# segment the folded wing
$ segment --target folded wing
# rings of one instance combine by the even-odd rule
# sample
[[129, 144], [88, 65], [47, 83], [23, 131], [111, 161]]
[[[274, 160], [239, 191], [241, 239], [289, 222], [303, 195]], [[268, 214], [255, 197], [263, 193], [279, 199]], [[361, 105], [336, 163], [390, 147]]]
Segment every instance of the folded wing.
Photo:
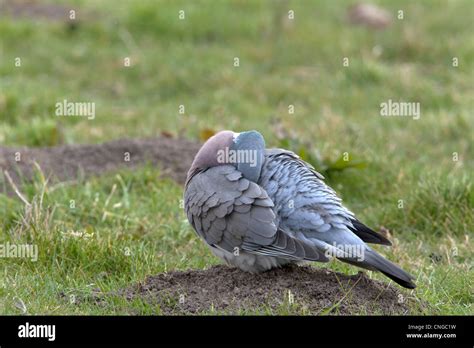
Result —
[[241, 173], [232, 166], [226, 165], [211, 168], [196, 175], [188, 182], [185, 193], [185, 209], [189, 220], [197, 232], [209, 245], [218, 247], [231, 252], [238, 248], [247, 252], [263, 255], [299, 260], [328, 261], [323, 253], [311, 244], [293, 237], [280, 228], [273, 209], [274, 205], [267, 193], [262, 187], [242, 177]]

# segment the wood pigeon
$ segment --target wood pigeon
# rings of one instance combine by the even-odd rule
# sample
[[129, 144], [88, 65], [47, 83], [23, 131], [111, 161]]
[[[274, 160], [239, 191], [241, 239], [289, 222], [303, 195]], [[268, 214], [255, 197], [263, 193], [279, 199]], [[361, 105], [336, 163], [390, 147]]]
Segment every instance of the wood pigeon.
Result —
[[341, 204], [341, 200], [332, 189], [323, 182], [323, 177], [309, 164], [300, 159], [295, 153], [281, 149], [266, 149], [264, 139], [258, 131], [237, 132], [221, 131], [207, 140], [196, 155], [187, 176], [184, 197], [184, 205], [188, 220], [198, 234], [207, 244], [215, 255], [242, 270], [253, 273], [261, 272], [290, 263], [309, 261], [326, 262], [333, 258], [370, 270], [379, 271], [402, 286], [408, 288], [415, 288], [412, 276], [370, 248], [366, 243], [391, 245], [390, 241], [363, 224], [346, 208]]

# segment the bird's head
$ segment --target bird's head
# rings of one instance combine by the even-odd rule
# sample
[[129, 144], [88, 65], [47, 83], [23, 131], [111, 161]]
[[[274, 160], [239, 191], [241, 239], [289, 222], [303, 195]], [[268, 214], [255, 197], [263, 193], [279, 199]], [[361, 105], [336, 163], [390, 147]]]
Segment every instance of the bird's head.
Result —
[[200, 149], [196, 155], [187, 176], [187, 183], [196, 174], [209, 168], [221, 165], [232, 165], [243, 174], [245, 178], [256, 183], [259, 179], [264, 160], [265, 144], [264, 137], [258, 132], [254, 130], [238, 133], [230, 131], [222, 131], [209, 138]]

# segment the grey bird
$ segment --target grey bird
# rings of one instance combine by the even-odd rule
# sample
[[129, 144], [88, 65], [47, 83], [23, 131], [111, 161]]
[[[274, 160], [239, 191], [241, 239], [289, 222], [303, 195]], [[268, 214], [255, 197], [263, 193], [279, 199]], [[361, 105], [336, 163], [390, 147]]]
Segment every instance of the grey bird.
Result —
[[332, 258], [373, 271], [379, 271], [403, 287], [415, 288], [412, 276], [370, 248], [366, 243], [391, 245], [390, 241], [361, 223], [354, 214], [341, 204], [341, 200], [332, 189], [323, 182], [323, 177], [309, 164], [300, 159], [295, 153], [281, 149], [266, 149], [264, 139], [258, 131], [237, 132], [221, 131], [208, 139], [195, 156], [185, 184], [184, 205], [188, 220], [198, 234], [207, 244], [214, 254], [228, 263], [245, 271], [254, 273], [261, 272], [290, 263], [299, 263], [305, 261], [327, 262]]

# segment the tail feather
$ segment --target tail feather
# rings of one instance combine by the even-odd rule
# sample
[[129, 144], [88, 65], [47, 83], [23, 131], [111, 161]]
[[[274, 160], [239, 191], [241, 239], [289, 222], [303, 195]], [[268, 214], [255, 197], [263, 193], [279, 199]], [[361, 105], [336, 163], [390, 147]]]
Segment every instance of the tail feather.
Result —
[[390, 241], [382, 235], [374, 231], [356, 219], [352, 219], [351, 221], [354, 227], [350, 227], [350, 230], [366, 243], [378, 244], [390, 246], [392, 245]]
[[417, 286], [413, 282], [414, 277], [399, 267], [371, 249], [366, 249], [363, 261], [359, 261], [355, 259], [340, 258], [341, 261], [360, 267], [371, 270], [378, 271], [382, 273], [394, 281], [398, 284], [406, 288], [413, 289]]

